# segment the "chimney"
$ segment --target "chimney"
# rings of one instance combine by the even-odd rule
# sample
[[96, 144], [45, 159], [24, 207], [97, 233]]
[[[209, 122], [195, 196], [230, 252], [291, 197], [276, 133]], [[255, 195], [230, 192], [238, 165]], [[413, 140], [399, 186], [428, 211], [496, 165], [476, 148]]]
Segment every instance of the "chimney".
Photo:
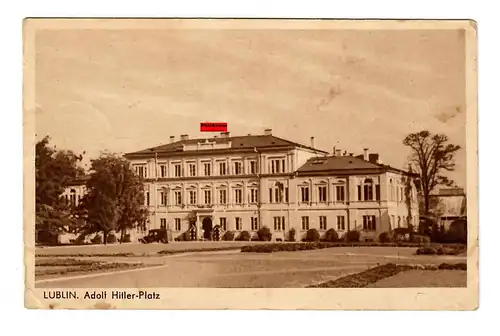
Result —
[[175, 136], [170, 136], [170, 143], [174, 143], [175, 141]]
[[369, 154], [369, 161], [372, 163], [377, 164], [379, 160], [379, 154], [373, 153], [374, 154]]
[[228, 138], [230, 136], [230, 132], [222, 132], [220, 133], [221, 137], [222, 138]]
[[314, 137], [312, 137], [314, 136], [310, 137], [310, 146], [311, 148], [315, 148], [314, 145]]
[[272, 129], [268, 129], [270, 128], [266, 129], [265, 128], [264, 133], [266, 135], [272, 135]]
[[335, 152], [335, 156], [341, 156], [341, 149], [336, 149]]
[[184, 134], [180, 136], [181, 141], [188, 140], [188, 135], [186, 134]]
[[368, 155], [369, 148], [364, 148], [363, 150], [364, 154], [363, 152], [363, 158], [365, 161], [369, 161], [369, 153]]

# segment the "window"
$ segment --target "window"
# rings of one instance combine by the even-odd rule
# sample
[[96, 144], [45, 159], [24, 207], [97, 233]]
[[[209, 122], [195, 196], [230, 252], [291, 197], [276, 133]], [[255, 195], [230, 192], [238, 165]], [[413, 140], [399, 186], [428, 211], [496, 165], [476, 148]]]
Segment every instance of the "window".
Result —
[[337, 216], [337, 230], [342, 231], [346, 230], [345, 229], [345, 217], [343, 216]]
[[190, 163], [189, 166], [189, 176], [193, 177], [196, 176], [196, 164], [194, 163]]
[[380, 201], [380, 185], [376, 184], [378, 185], [375, 185], [375, 197], [377, 198], [374, 198], [378, 201]]
[[271, 173], [284, 173], [285, 171], [285, 160], [283, 159], [274, 159], [272, 160], [271, 161]]
[[274, 217], [274, 231], [284, 231], [285, 229], [285, 217], [283, 216], [281, 217]]
[[160, 177], [166, 177], [167, 173], [166, 165], [162, 164], [161, 166], [160, 164]]
[[240, 189], [235, 189], [235, 203], [237, 204], [241, 204], [242, 202], [242, 190]]
[[146, 192], [146, 205], [149, 206], [150, 204], [150, 193], [148, 192]]
[[175, 191], [174, 193], [175, 205], [180, 205], [182, 204], [182, 200], [181, 191]]
[[181, 177], [181, 164], [175, 164], [174, 167], [174, 171], [175, 175], [173, 176], [177, 177]]
[[145, 178], [147, 177], [147, 167], [145, 166], [136, 166], [135, 169], [136, 174], [137, 174], [142, 177]]
[[375, 216], [369, 215], [365, 215], [367, 216], [363, 216], [363, 230], [370, 231], [375, 231], [376, 229]]
[[234, 173], [235, 175], [239, 175], [242, 174], [242, 163], [240, 162], [234, 162]]
[[256, 217], [251, 217], [251, 230], [253, 231], [257, 231], [259, 229], [258, 224], [258, 218]]
[[318, 188], [319, 202], [326, 202], [327, 200], [327, 190], [326, 186], [319, 186]]
[[303, 216], [301, 217], [302, 223], [302, 230], [309, 230], [309, 217], [307, 216]]
[[220, 162], [219, 165], [219, 174], [222, 175], [226, 175], [226, 162]]
[[211, 174], [211, 164], [209, 163], [204, 163], [204, 175], [206, 176], [210, 176]]
[[257, 203], [258, 201], [258, 193], [257, 195], [258, 190], [256, 189], [250, 189], [250, 203]]
[[325, 216], [320, 216], [319, 219], [319, 226], [320, 230], [326, 230], [327, 228], [327, 217]]
[[283, 196], [282, 189], [278, 188], [276, 188], [274, 189], [275, 195], [275, 203], [282, 203], [283, 201]]
[[389, 189], [390, 187], [389, 193], [390, 201], [394, 201], [394, 188], [392, 179], [390, 179], [389, 182]]
[[227, 229], [227, 222], [225, 217], [220, 217], [222, 218], [219, 218], [220, 227], [222, 231], [226, 231]]
[[369, 201], [373, 200], [373, 183], [371, 179], [366, 179], [363, 186], [364, 192], [364, 199], [365, 201]]
[[204, 190], [204, 200], [205, 204], [211, 204], [211, 190]]
[[269, 188], [269, 203], [273, 203], [273, 188]]
[[165, 229], [167, 228], [166, 219], [167, 218], [161, 218], [160, 221], [160, 229]]
[[285, 187], [285, 202], [288, 203], [289, 201], [289, 196], [288, 187]]
[[70, 198], [70, 202], [73, 207], [77, 206], [76, 205], [76, 192], [73, 188], [71, 191]]
[[235, 230], [238, 231], [242, 230], [242, 221], [241, 217], [236, 217], [235, 220]]
[[309, 202], [309, 187], [301, 187], [301, 202]]
[[336, 186], [336, 199], [338, 202], [342, 202], [345, 201], [345, 187], [343, 186]]
[[361, 185], [358, 185], [357, 188], [357, 197], [358, 201], [361, 201], [362, 199]]
[[189, 190], [189, 204], [193, 205], [196, 204], [196, 192], [195, 190], [191, 190], [190, 192]]
[[160, 192], [160, 203], [162, 206], [166, 206], [167, 204], [167, 193], [165, 192]]
[[220, 191], [219, 189], [219, 204], [226, 204], [227, 202], [227, 196], [226, 191], [225, 189], [221, 189]]
[[181, 231], [181, 219], [179, 218], [175, 218], [175, 231]]
[[257, 172], [257, 165], [256, 161], [250, 161], [250, 173], [252, 174], [256, 174]]
[[397, 227], [400, 228], [401, 226], [401, 218], [402, 217], [398, 216], [398, 220]]

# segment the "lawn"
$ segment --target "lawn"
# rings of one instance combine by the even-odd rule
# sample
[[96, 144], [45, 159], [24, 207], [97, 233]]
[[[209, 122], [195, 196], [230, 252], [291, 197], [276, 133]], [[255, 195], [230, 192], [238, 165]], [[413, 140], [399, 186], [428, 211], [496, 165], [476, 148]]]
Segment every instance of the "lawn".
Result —
[[375, 283], [366, 286], [366, 288], [400, 288], [423, 287], [467, 287], [467, 271], [449, 270], [428, 271], [426, 270], [409, 270], [381, 280]]

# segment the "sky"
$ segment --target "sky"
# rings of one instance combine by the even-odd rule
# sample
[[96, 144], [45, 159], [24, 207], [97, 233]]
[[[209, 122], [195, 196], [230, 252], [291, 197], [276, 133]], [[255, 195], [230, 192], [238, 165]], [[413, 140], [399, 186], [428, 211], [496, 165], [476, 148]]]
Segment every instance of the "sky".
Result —
[[190, 138], [207, 136], [199, 132], [200, 121], [227, 122], [231, 135], [263, 134], [265, 128], [271, 128], [274, 135], [309, 146], [311, 136], [315, 136], [315, 147], [331, 152], [333, 146], [360, 155], [364, 147], [380, 155], [383, 163], [405, 169], [409, 150], [401, 143], [407, 134], [423, 130], [446, 134], [452, 143], [462, 146], [456, 157], [456, 170], [448, 175], [465, 188], [465, 35], [463, 30], [320, 30], [140, 29], [66, 29], [62, 30], [39, 30], [36, 35], [35, 92], [37, 140], [48, 134], [57, 148], [84, 152], [87, 160], [97, 156], [104, 150], [121, 153], [139, 150], [169, 142], [170, 135], [189, 134]]

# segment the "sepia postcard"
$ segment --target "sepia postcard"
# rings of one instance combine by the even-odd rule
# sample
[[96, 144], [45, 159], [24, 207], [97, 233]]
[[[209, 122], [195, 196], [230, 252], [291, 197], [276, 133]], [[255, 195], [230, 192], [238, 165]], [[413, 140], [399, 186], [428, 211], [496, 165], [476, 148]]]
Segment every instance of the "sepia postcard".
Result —
[[24, 197], [25, 307], [43, 309], [193, 309], [472, 310], [478, 307], [477, 64], [477, 26], [469, 20], [197, 19], [58, 19], [30, 18], [24, 20]]

